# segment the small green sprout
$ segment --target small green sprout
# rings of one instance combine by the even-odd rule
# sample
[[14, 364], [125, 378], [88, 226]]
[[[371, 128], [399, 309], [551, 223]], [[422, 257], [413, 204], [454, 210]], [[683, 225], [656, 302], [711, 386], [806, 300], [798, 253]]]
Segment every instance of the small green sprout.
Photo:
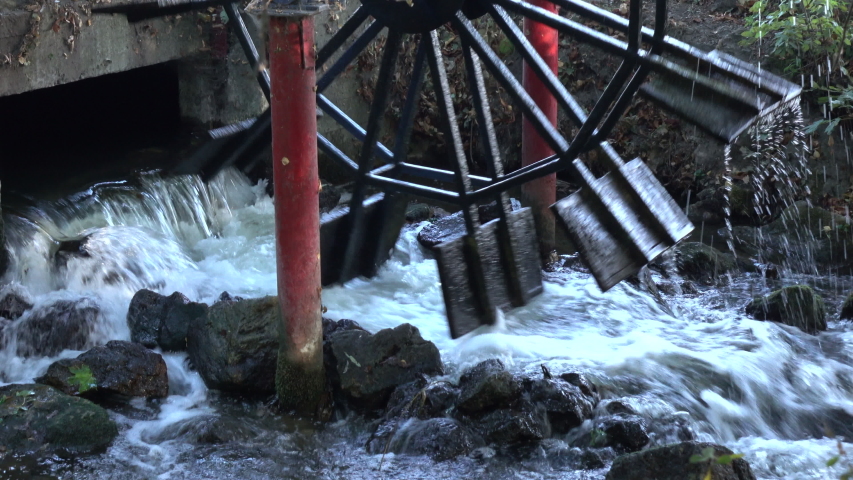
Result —
[[86, 364], [78, 367], [70, 367], [69, 370], [72, 374], [67, 380], [72, 385], [76, 387], [80, 394], [97, 387], [97, 383], [91, 370]]

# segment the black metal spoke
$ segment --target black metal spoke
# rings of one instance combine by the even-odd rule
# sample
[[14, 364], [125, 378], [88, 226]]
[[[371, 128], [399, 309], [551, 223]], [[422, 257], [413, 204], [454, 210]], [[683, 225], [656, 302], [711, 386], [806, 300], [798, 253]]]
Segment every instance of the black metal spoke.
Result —
[[521, 0], [492, 0], [496, 3], [508, 10], [549, 26], [563, 33], [573, 36], [582, 42], [587, 43], [615, 55], [624, 56], [627, 50], [627, 43], [604, 34], [582, 24], [560, 16]]
[[[463, 37], [462, 44], [468, 82], [474, 104], [480, 139], [486, 146], [487, 167], [489, 175], [495, 178], [500, 178], [503, 174], [503, 167], [488, 100], [485, 83], [479, 58]], [[510, 232], [510, 223], [509, 218], [511, 210], [508, 194], [503, 191], [495, 195], [499, 216], [498, 228], [500, 260], [503, 271], [507, 272], [506, 279], [506, 294], [510, 303], [517, 306], [525, 305], [525, 297], [516, 262], [516, 255], [517, 247], [514, 232]]]
[[478, 54], [486, 66], [493, 74], [498, 81], [521, 109], [523, 114], [554, 151], [560, 156], [569, 149], [569, 144], [551, 124], [549, 120], [524, 89], [520, 83], [492, 50], [465, 16], [461, 12], [453, 19], [453, 24], [459, 34]]
[[408, 154], [408, 149], [414, 122], [415, 115], [420, 97], [425, 74], [424, 69], [426, 65], [427, 36], [421, 35], [417, 50], [410, 83], [408, 87], [406, 100], [402, 111], [400, 120], [395, 139], [393, 152], [395, 165], [399, 167], [405, 160]]
[[346, 279], [352, 277], [365, 230], [364, 211], [363, 202], [366, 195], [366, 186], [362, 180], [366, 178], [371, 168], [376, 142], [380, 134], [381, 124], [390, 95], [390, 88], [394, 73], [401, 40], [400, 34], [393, 30], [389, 29], [375, 87], [375, 92], [368, 119], [365, 138], [358, 161], [358, 170], [350, 203], [350, 234], [341, 268], [341, 277]]
[[358, 165], [324, 136], [318, 133], [318, 148], [341, 165], [348, 167], [355, 173], [358, 169]]
[[[374, 21], [320, 78], [317, 83], [317, 89], [318, 93], [324, 91], [339, 74], [343, 72], [379, 33], [385, 27], [381, 23]], [[316, 68], [320, 69], [319, 62]]]
[[[452, 164], [455, 171], [457, 191], [464, 202], [471, 189], [471, 184], [468, 175], [467, 163], [456, 118], [455, 110], [450, 97], [450, 87], [438, 38], [436, 31], [431, 31], [430, 40], [427, 44], [428, 59], [437, 101], [440, 112], [443, 118], [442, 125]], [[463, 214], [469, 236], [474, 234], [479, 224], [476, 206], [466, 202], [463, 206]]]
[[342, 47], [348, 38], [352, 36], [355, 32], [364, 22], [370, 16], [366, 8], [359, 6], [356, 10], [339, 30], [335, 34], [317, 53], [315, 64], [317, 69], [321, 68], [329, 58]]
[[544, 62], [524, 35], [521, 30], [502, 7], [491, 4], [489, 8], [490, 13], [498, 26], [521, 54], [525, 61], [556, 99], [560, 106], [578, 127], [586, 120], [586, 113], [583, 108], [568, 91], [559, 80], [559, 79]]
[[269, 73], [267, 69], [262, 67], [258, 51], [253, 42], [243, 19], [235, 3], [226, 3], [224, 7], [229, 18], [231, 27], [234, 31], [240, 42], [251, 68], [257, 72], [257, 79], [259, 84], [268, 102], [270, 99], [271, 87]]
[[[366, 136], [366, 131], [357, 123], [349, 117], [324, 95], [317, 94], [317, 103], [318, 107], [331, 117], [358, 141], [365, 142]], [[375, 142], [375, 154], [386, 161], [393, 161], [393, 153], [385, 146], [379, 142]]]

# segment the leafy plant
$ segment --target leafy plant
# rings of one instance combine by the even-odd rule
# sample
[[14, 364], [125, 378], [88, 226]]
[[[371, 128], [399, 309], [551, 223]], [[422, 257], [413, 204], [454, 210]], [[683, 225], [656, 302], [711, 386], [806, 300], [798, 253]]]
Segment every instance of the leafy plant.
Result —
[[822, 127], [825, 134], [829, 134], [845, 120], [853, 120], [853, 78], [851, 72], [853, 57], [853, 49], [849, 48], [853, 42], [853, 8], [848, 0], [758, 0], [752, 5], [746, 18], [743, 44], [750, 45], [758, 44], [762, 54], [796, 81], [802, 81], [808, 92], [811, 101], [823, 106], [826, 118], [811, 125], [805, 133], [813, 133]]
[[847, 456], [846, 451], [844, 450], [842, 442], [839, 440], [837, 444], [838, 454], [829, 459], [826, 463], [826, 467], [832, 467], [840, 462], [841, 462], [844, 467], [844, 472], [839, 476], [839, 480], [849, 480], [853, 479], [853, 465]]
[[590, 433], [590, 446], [593, 447], [604, 445], [607, 435], [603, 430], [599, 429], [593, 429]]
[[79, 393], [83, 393], [89, 390], [97, 387], [96, 379], [88, 365], [83, 365], [78, 367], [74, 366], [70, 367], [69, 370], [72, 374], [67, 380], [72, 385], [76, 387]]
[[692, 464], [708, 462], [708, 468], [703, 480], [712, 480], [712, 468], [714, 464], [723, 465], [729, 465], [736, 459], [742, 458], [744, 454], [729, 454], [717, 455], [715, 449], [712, 447], [707, 447], [702, 450], [700, 454], [695, 454], [690, 457], [689, 462]]

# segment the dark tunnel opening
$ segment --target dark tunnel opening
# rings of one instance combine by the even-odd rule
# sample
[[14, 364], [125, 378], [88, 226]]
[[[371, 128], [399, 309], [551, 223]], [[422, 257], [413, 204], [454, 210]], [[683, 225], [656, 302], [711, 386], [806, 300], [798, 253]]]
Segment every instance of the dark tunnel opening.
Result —
[[160, 64], [0, 98], [0, 178], [3, 194], [54, 191], [60, 191], [123, 176], [136, 169], [161, 167], [168, 160], [170, 147], [182, 136], [179, 100], [179, 86], [176, 68], [171, 64]]

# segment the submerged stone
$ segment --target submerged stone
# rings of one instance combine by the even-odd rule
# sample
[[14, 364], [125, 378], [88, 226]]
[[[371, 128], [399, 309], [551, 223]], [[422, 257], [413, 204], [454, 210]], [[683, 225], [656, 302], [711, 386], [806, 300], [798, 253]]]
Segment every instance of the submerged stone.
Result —
[[441, 417], [422, 420], [416, 419], [402, 420], [382, 425], [368, 443], [368, 451], [375, 454], [387, 452], [398, 454], [419, 455], [426, 455], [436, 461], [442, 461], [469, 454], [476, 449], [484, 446], [483, 439], [478, 435], [458, 421], [452, 418]]
[[49, 386], [35, 384], [19, 385], [0, 386], [0, 445], [4, 446], [6, 452], [49, 454], [84, 454], [104, 451], [118, 434], [117, 426], [104, 409], [88, 400], [67, 395]]
[[728, 273], [737, 271], [737, 262], [732, 254], [722, 252], [708, 245], [697, 242], [687, 242], [676, 246], [676, 266], [678, 273], [691, 280], [709, 284], [715, 284], [720, 277]]
[[800, 285], [781, 288], [765, 297], [756, 298], [746, 305], [746, 313], [756, 319], [774, 321], [796, 327], [808, 333], [815, 333], [826, 330], [827, 326], [824, 300], [808, 286]]
[[[74, 359], [63, 359], [51, 364], [44, 376], [37, 378], [36, 382], [54, 387], [68, 394], [81, 394], [87, 396], [106, 394], [114, 394], [132, 397], [161, 398], [168, 396], [168, 383], [167, 368], [162, 356], [138, 344], [124, 341], [110, 341], [105, 345], [93, 348]], [[74, 371], [88, 367], [93, 385], [81, 385], [90, 379]]]
[[[697, 480], [711, 477], [715, 480], [755, 480], [755, 476], [747, 462], [740, 458], [731, 460], [728, 464], [713, 460], [724, 455], [733, 455], [732, 451], [725, 447], [709, 443], [684, 442], [682, 443], [663, 446], [621, 456], [616, 459], [607, 475], [605, 480]], [[691, 457], [702, 454], [705, 449], [712, 453], [713, 458], [699, 462], [691, 462]], [[710, 477], [706, 476], [710, 470]]]
[[24, 312], [33, 308], [33, 304], [26, 299], [23, 295], [14, 291], [8, 291], [0, 297], [0, 318], [4, 318], [8, 320], [15, 320], [21, 317]]
[[49, 305], [31, 311], [29, 316], [15, 326], [17, 335], [17, 354], [23, 356], [54, 356], [67, 349], [82, 350], [90, 345], [89, 337], [101, 315], [100, 307], [91, 299], [84, 298], [75, 301], [61, 300]]
[[191, 322], [187, 337], [187, 348], [191, 362], [209, 388], [236, 393], [264, 395], [275, 392], [275, 378], [279, 341], [280, 312], [278, 298], [273, 296], [254, 299], [239, 299], [227, 298], [212, 305], [204, 315], [194, 318]]

